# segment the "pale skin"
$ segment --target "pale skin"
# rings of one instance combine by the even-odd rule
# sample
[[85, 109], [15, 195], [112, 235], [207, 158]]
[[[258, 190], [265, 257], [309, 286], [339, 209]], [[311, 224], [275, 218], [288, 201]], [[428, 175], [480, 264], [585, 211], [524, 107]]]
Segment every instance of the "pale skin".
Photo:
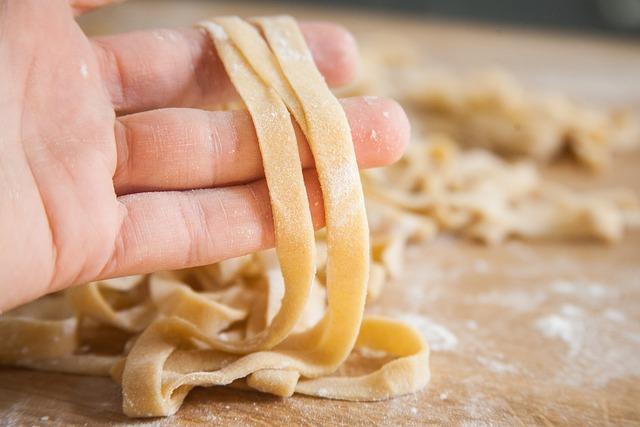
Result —
[[[0, 0], [0, 227], [0, 312], [67, 287], [104, 278], [208, 264], [274, 246], [272, 216], [256, 137], [249, 114], [243, 111], [208, 111], [198, 107], [236, 100], [237, 96], [207, 35], [196, 29], [165, 29], [88, 39], [73, 19], [77, 14], [109, 2], [105, 0]], [[357, 159], [361, 168], [382, 166], [399, 159], [409, 139], [409, 123], [399, 104], [384, 98], [353, 98], [341, 100], [351, 126]], [[357, 49], [353, 38], [342, 28], [331, 23], [301, 22], [301, 27], [318, 67], [332, 87], [350, 82], [357, 74]], [[300, 155], [315, 226], [322, 227], [324, 214], [312, 156], [303, 136], [297, 128]]]

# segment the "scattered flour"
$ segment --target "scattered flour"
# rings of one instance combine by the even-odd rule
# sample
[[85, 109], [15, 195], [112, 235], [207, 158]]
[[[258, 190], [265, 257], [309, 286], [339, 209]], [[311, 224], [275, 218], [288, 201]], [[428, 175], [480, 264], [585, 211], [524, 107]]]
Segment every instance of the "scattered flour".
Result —
[[563, 280], [557, 280], [551, 284], [551, 288], [554, 292], [562, 294], [566, 294], [575, 293], [576, 291], [576, 287], [575, 283]]
[[541, 318], [536, 321], [536, 327], [546, 336], [552, 338], [557, 338], [562, 340], [570, 347], [570, 356], [575, 356], [580, 348], [582, 339], [579, 325], [566, 317], [554, 314]]
[[561, 310], [560, 310], [563, 315], [570, 316], [579, 316], [583, 314], [584, 314], [584, 312], [581, 308], [571, 304], [566, 304], [562, 305]]
[[618, 310], [611, 309], [607, 309], [603, 314], [604, 317], [609, 320], [616, 322], [624, 322], [626, 318], [625, 314], [622, 312]]
[[482, 294], [474, 298], [476, 303], [501, 306], [517, 311], [525, 312], [530, 311], [536, 308], [546, 301], [548, 297], [546, 293], [542, 291], [529, 292], [521, 291], [494, 291]]
[[589, 284], [585, 289], [586, 293], [593, 298], [600, 298], [608, 296], [612, 294], [607, 288], [602, 285], [598, 284]]
[[[377, 103], [379, 98], [376, 96], [363, 96], [363, 99], [365, 103], [369, 105], [373, 105]], [[388, 116], [388, 111], [387, 114]]]
[[474, 272], [481, 274], [485, 274], [489, 272], [490, 268], [489, 269], [489, 265], [486, 261], [482, 260], [475, 260], [473, 264], [473, 268]]
[[497, 360], [481, 356], [479, 356], [475, 359], [491, 371], [498, 374], [505, 374], [509, 373], [514, 374], [519, 372], [518, 368], [510, 364]]
[[307, 50], [302, 51], [288, 42], [289, 34], [289, 29], [272, 28], [270, 36], [275, 53], [277, 54], [280, 60], [289, 61], [301, 62], [314, 61], [310, 54]]
[[3, 407], [1, 412], [2, 416], [0, 423], [3, 427], [19, 427], [24, 425], [23, 417], [24, 413], [28, 412], [30, 408], [32, 403], [31, 399], [27, 397], [27, 398], [19, 400], [9, 404], [8, 407]]
[[451, 351], [458, 345], [458, 339], [452, 332], [443, 326], [432, 321], [423, 316], [416, 314], [409, 314], [404, 313], [393, 316], [416, 328], [424, 337], [428, 343], [432, 351]]
[[474, 420], [468, 421], [470, 420], [464, 420], [460, 425], [460, 427], [493, 427], [495, 424], [491, 422]]
[[81, 61], [80, 68], [80, 72], [81, 76], [85, 79], [88, 78], [89, 73], [88, 72], [88, 67], [86, 63], [82, 62]]
[[219, 25], [215, 23], [208, 21], [203, 23], [202, 24], [206, 29], [212, 33], [214, 37], [220, 40], [227, 40], [228, 36], [223, 28]]
[[[473, 419], [473, 423], [481, 422], [482, 419], [492, 419], [494, 414], [494, 406], [489, 398], [488, 398], [481, 393], [474, 392], [468, 394], [464, 409], [468, 416]], [[477, 424], [469, 424], [472, 425], [479, 425]]]
[[438, 259], [424, 259], [424, 248], [419, 246], [410, 246], [407, 250], [407, 263], [419, 262], [420, 268], [413, 268], [408, 271], [412, 274], [403, 276], [408, 280], [417, 281], [428, 284], [431, 292], [435, 291], [434, 286], [452, 284], [462, 277], [466, 273], [468, 266], [450, 265]]
[[176, 34], [175, 34], [173, 30], [157, 30], [152, 32], [153, 35], [157, 40], [165, 42], [168, 40], [173, 42], [177, 40], [178, 40], [178, 38]]
[[564, 280], [563, 279], [552, 282], [550, 286], [552, 291], [559, 294], [576, 294], [576, 295], [589, 297], [593, 299], [599, 299], [615, 295], [613, 291], [608, 289], [601, 284], [592, 282], [574, 281]]
[[377, 350], [366, 347], [361, 347], [360, 346], [359, 351], [361, 355], [367, 358], [382, 358], [388, 355], [385, 351]]
[[626, 316], [621, 311], [610, 309], [593, 313], [572, 304], [563, 304], [558, 312], [536, 319], [534, 326], [546, 337], [563, 341], [569, 350], [560, 361], [561, 364], [555, 375], [557, 381], [573, 385], [593, 384], [601, 387], [616, 378], [626, 378], [640, 375], [640, 366], [637, 362], [638, 343], [640, 343], [640, 334], [637, 329], [625, 324]]
[[64, 322], [63, 327], [63, 333], [64, 335], [68, 335], [74, 333], [75, 333], [77, 324], [76, 320], [72, 318]]

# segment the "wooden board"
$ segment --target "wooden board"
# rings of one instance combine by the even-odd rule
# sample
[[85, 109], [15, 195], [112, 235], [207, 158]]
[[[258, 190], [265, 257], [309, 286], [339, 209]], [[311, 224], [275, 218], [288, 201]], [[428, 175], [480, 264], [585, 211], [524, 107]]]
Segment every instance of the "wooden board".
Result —
[[[257, 393], [216, 388], [193, 390], [178, 414], [168, 419], [131, 420], [121, 414], [120, 388], [109, 379], [44, 373], [0, 368], [0, 426], [147, 425], [392, 425], [640, 425], [640, 232], [635, 231], [614, 247], [591, 242], [510, 242], [492, 248], [450, 238], [411, 248], [404, 278], [388, 286], [372, 311], [402, 316], [424, 331], [432, 345], [432, 380], [426, 391], [386, 402], [368, 403], [339, 402], [296, 396], [283, 400]], [[640, 48], [637, 44], [569, 36], [416, 21], [394, 17], [294, 9], [290, 7], [233, 5], [217, 2], [155, 2], [136, 2], [89, 16], [82, 23], [93, 34], [147, 27], [185, 25], [210, 15], [235, 13], [247, 15], [290, 11], [298, 16], [340, 20], [359, 34], [369, 31], [395, 33], [403, 31], [424, 41], [425, 48], [436, 58], [461, 68], [490, 64], [504, 64], [530, 83], [576, 94], [593, 100], [630, 104], [640, 107]], [[597, 178], [559, 164], [546, 173], [581, 187], [630, 186], [640, 193], [640, 153], [617, 157], [615, 169]]]

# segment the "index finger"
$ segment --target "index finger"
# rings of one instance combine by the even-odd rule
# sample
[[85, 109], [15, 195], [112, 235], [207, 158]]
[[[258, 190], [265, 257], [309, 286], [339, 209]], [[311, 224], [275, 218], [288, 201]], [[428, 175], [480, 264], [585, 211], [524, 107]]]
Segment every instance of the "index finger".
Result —
[[[191, 107], [226, 103], [237, 99], [237, 95], [226, 73], [209, 36], [199, 29], [166, 29], [128, 33], [91, 39], [101, 70], [102, 76], [115, 109], [119, 113], [130, 113], [165, 107]], [[357, 48], [354, 38], [341, 26], [324, 22], [302, 22], [300, 26], [318, 67], [330, 86], [345, 85], [355, 77], [357, 70]]]

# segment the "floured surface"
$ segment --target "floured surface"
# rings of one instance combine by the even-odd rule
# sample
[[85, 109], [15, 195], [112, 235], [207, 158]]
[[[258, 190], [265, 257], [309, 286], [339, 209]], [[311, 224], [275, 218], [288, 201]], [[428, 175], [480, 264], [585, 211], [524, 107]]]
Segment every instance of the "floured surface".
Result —
[[[636, 425], [640, 420], [640, 364], [637, 357], [640, 351], [640, 233], [632, 232], [620, 243], [609, 247], [594, 243], [526, 243], [515, 240], [493, 248], [446, 238], [409, 250], [405, 276], [399, 282], [387, 285], [371, 312], [402, 315], [404, 319], [423, 332], [432, 347], [432, 379], [426, 391], [387, 402], [353, 403], [295, 396], [284, 400], [255, 393], [218, 388], [193, 390], [177, 415], [165, 420], [134, 421], [121, 414], [120, 388], [108, 378], [78, 377], [10, 369], [0, 369], [0, 416], [7, 425], [97, 425], [101, 422], [128, 425], [195, 425], [204, 421], [216, 425], [295, 423], [305, 425], [352, 425], [359, 422], [418, 425], [430, 422], [450, 423], [453, 419], [461, 425], [520, 425], [576, 425]], [[620, 183], [640, 160], [638, 154], [619, 161], [620, 168], [607, 181]]]
[[[112, 423], [124, 425], [250, 425], [281, 424], [318, 425], [389, 424], [420, 425], [428, 423], [471, 425], [637, 425], [640, 421], [640, 364], [637, 356], [640, 352], [640, 233], [633, 232], [611, 247], [595, 243], [525, 243], [514, 240], [492, 248], [446, 238], [409, 250], [405, 276], [396, 283], [387, 285], [372, 311], [401, 314], [425, 333], [432, 346], [432, 381], [425, 392], [387, 402], [355, 403], [300, 397], [282, 400], [255, 393], [221, 389], [194, 389], [177, 416], [163, 420], [132, 421], [121, 414], [120, 388], [109, 379], [80, 377], [7, 369], [0, 370], [0, 417], [2, 425], [96, 425]], [[592, 51], [585, 40], [581, 57], [597, 57], [598, 67], [590, 67], [578, 76], [560, 62], [544, 61], [545, 55], [572, 58], [573, 52], [559, 52], [571, 42], [563, 40], [546, 52], [542, 40], [536, 49], [523, 49], [528, 39], [503, 33], [503, 39], [521, 46], [517, 51], [506, 49], [506, 44], [486, 46], [482, 42], [496, 39], [485, 32], [474, 38], [469, 28], [463, 40], [449, 37], [451, 30], [441, 27], [424, 30], [425, 43], [437, 53], [446, 48], [449, 56], [456, 55], [471, 62], [508, 60], [536, 66], [526, 72], [558, 89], [580, 93], [582, 79], [605, 77], [607, 63], [611, 74], [623, 69], [614, 91], [603, 91], [609, 96], [627, 96], [620, 101], [639, 105], [637, 87], [624, 87], [624, 77], [640, 71], [621, 59], [623, 47], [594, 42]], [[282, 8], [264, 9], [182, 4], [178, 14], [159, 7], [157, 12], [143, 2], [123, 11], [116, 19], [149, 18], [148, 25], [188, 25], [199, 17], [232, 12], [251, 14], [282, 12]], [[640, 191], [639, 154], [618, 158], [610, 174], [595, 178], [571, 168], [555, 167], [553, 174], [574, 185], [603, 187], [624, 184]], [[595, 92], [603, 87], [586, 85], [585, 92]], [[603, 44], [613, 60], [600, 55]], [[351, 24], [343, 15], [340, 21]], [[564, 74], [574, 76], [562, 81]]]

